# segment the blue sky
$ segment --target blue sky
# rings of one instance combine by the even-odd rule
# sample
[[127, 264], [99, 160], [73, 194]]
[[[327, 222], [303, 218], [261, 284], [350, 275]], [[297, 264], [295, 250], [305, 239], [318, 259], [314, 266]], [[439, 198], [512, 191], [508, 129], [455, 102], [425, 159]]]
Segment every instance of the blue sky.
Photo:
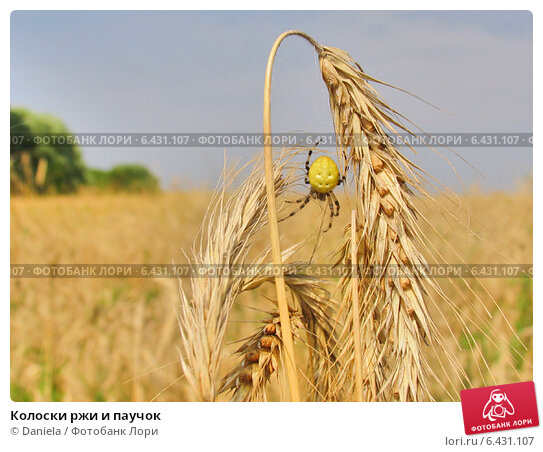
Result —
[[[370, 75], [409, 90], [452, 114], [444, 114], [407, 95], [378, 87], [388, 102], [428, 132], [532, 132], [532, 18], [530, 12], [390, 12], [368, 11], [328, 12], [313, 11], [133, 12], [47, 12], [15, 11], [11, 17], [11, 104], [59, 116], [73, 132], [260, 132], [263, 77], [270, 45], [281, 32], [295, 27], [307, 32], [322, 44], [346, 49]], [[272, 128], [276, 131], [332, 132], [326, 89], [318, 73], [316, 55], [304, 41], [290, 38], [281, 46], [274, 71]], [[174, 177], [184, 186], [214, 186], [223, 164], [223, 148], [83, 148], [85, 161], [91, 166], [106, 168], [122, 162], [140, 162], [151, 168], [167, 186]], [[483, 174], [484, 179], [465, 163], [449, 154], [462, 182], [441, 158], [422, 148], [413, 159], [440, 180], [455, 189], [477, 185], [487, 189], [513, 189], [521, 179], [532, 173], [532, 149], [460, 148], [456, 150]], [[228, 148], [226, 154], [234, 159], [248, 160], [258, 149]]]

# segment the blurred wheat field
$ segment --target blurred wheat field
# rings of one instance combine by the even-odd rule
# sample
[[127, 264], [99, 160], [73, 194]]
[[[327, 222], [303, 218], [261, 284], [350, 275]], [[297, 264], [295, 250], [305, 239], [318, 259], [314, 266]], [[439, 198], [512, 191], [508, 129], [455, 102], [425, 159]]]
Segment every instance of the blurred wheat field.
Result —
[[[179, 301], [177, 280], [173, 278], [128, 279], [124, 278], [83, 278], [15, 279], [11, 281], [11, 398], [16, 401], [190, 401], [179, 363], [179, 333], [175, 311]], [[211, 195], [206, 190], [145, 195], [90, 195], [11, 198], [11, 264], [155, 264], [186, 263], [182, 248], [188, 249], [196, 235]], [[426, 225], [421, 225], [432, 243], [440, 243], [437, 236], [441, 234], [451, 246], [438, 248], [446, 263], [460, 263], [455, 251], [469, 264], [532, 263], [532, 189], [526, 188], [513, 193], [472, 193], [461, 198], [462, 209], [447, 205], [459, 222], [432, 206], [421, 206], [428, 221], [438, 232]], [[524, 278], [487, 278], [479, 282], [469, 279], [470, 286], [493, 310], [490, 294], [497, 302], [528, 349], [524, 350], [502, 321], [488, 318], [488, 326], [503, 332], [498, 354], [483, 333], [473, 337], [485, 353], [490, 370], [479, 372], [479, 365], [469, 352], [470, 339], [464, 336], [457, 320], [434, 315], [436, 324], [457, 355], [473, 385], [524, 381], [532, 378], [532, 279]], [[255, 329], [254, 321], [264, 315], [250, 308], [271, 309], [264, 298], [252, 294], [243, 295], [235, 306], [228, 332], [228, 341], [242, 339]], [[280, 226], [286, 244], [302, 240], [310, 229], [318, 230], [319, 206], [313, 204]], [[454, 288], [448, 280], [440, 279], [443, 289], [468, 319], [482, 314], [469, 305], [470, 290]], [[319, 244], [319, 253], [332, 252], [348, 216], [347, 208], [341, 214]], [[430, 384], [436, 400], [448, 400], [438, 382]], [[267, 239], [265, 235], [254, 245], [254, 249], [263, 249]], [[458, 398], [459, 385], [447, 389]], [[428, 358], [431, 364], [435, 358], [429, 351]], [[437, 377], [445, 379], [436, 366]], [[469, 225], [471, 232], [458, 224]], [[453, 345], [456, 340], [462, 349]]]

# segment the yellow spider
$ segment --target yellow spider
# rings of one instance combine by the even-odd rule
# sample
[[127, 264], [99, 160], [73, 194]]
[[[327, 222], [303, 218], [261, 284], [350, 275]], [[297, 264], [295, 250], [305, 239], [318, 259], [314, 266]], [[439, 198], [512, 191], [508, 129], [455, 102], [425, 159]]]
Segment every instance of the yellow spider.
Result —
[[345, 177], [340, 177], [339, 171], [335, 162], [330, 158], [326, 156], [322, 156], [318, 158], [310, 165], [310, 161], [313, 149], [308, 151], [308, 157], [305, 164], [306, 174], [304, 182], [310, 185], [310, 190], [308, 194], [302, 198], [289, 202], [296, 203], [301, 203], [298, 209], [294, 210], [287, 218], [292, 216], [305, 207], [312, 198], [321, 201], [328, 201], [328, 205], [330, 210], [330, 221], [328, 226], [323, 232], [328, 231], [332, 226], [333, 217], [339, 215], [340, 205], [333, 191], [335, 187], [345, 182]]

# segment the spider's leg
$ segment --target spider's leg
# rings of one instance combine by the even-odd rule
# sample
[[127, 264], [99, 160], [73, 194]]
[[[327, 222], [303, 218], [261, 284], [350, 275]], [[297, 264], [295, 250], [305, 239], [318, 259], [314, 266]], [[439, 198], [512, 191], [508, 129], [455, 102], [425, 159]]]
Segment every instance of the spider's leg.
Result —
[[334, 205], [331, 194], [333, 193], [331, 192], [327, 193], [326, 194], [326, 198], [328, 201], [328, 206], [330, 210], [330, 218], [329, 223], [327, 228], [323, 230], [323, 233], [328, 231], [332, 226], [332, 221], [334, 216]]
[[[308, 157], [305, 164], [306, 173], [309, 173], [310, 165], [310, 161], [313, 151], [314, 148], [320, 143], [321, 139], [317, 140], [312, 148], [308, 151]], [[305, 183], [309, 183], [308, 179], [306, 177], [307, 182]]]
[[305, 202], [308, 197], [310, 197], [309, 193], [308, 195], [305, 196], [301, 198], [295, 200], [289, 201], [291, 200], [285, 200], [285, 203], [298, 203]]
[[[306, 174], [310, 173], [309, 172], [310, 166], [310, 161], [313, 150], [311, 148], [308, 152], [308, 156], [305, 164]], [[306, 179], [307, 181], [307, 178]]]
[[333, 191], [329, 193], [332, 200], [335, 205], [336, 210], [333, 216], [339, 216], [340, 208], [340, 204], [337, 198], [333, 192]]
[[307, 205], [311, 198], [311, 192], [304, 197], [294, 201], [287, 201], [285, 202], [296, 203], [301, 203], [300, 206], [285, 217], [279, 220], [279, 222], [283, 221], [293, 216], [301, 210]]

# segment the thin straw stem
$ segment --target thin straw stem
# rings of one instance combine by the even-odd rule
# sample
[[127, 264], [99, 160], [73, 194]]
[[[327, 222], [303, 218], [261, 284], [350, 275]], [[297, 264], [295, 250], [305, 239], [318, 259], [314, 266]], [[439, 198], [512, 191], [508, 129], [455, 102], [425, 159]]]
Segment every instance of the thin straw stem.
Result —
[[263, 111], [264, 155], [267, 199], [271, 247], [273, 263], [281, 269], [280, 275], [275, 277], [275, 281], [285, 355], [285, 365], [291, 401], [296, 402], [300, 400], [296, 361], [294, 353], [294, 345], [290, 323], [289, 309], [286, 294], [286, 288], [284, 278], [282, 274], [282, 261], [278, 225], [274, 184], [271, 136], [271, 83], [273, 64], [277, 50], [283, 39], [290, 35], [298, 35], [309, 41], [316, 49], [320, 47], [313, 39], [300, 31], [290, 30], [280, 35], [274, 43], [270, 52], [267, 64], [265, 79]]
[[362, 356], [361, 348], [360, 325], [359, 297], [358, 278], [358, 244], [356, 231], [357, 226], [356, 215], [356, 210], [353, 208], [351, 218], [351, 258], [352, 272], [351, 279], [352, 301], [352, 312], [353, 332], [355, 379], [355, 401], [359, 402], [363, 402]]

